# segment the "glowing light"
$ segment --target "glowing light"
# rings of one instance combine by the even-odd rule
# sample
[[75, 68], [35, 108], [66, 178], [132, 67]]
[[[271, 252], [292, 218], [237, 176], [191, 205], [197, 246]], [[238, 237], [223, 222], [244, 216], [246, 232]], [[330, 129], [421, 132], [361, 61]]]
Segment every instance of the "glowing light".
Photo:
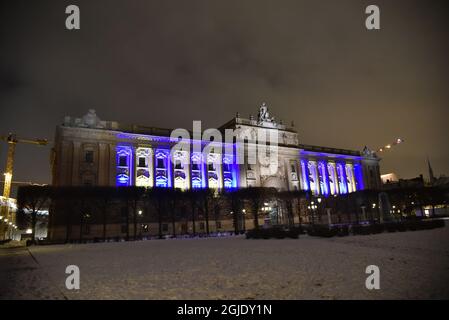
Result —
[[32, 233], [32, 229], [31, 228], [27, 228], [29, 229], [26, 229], [26, 234], [31, 234]]
[[138, 213], [140, 215], [142, 215], [143, 211], [141, 210], [139, 210]]

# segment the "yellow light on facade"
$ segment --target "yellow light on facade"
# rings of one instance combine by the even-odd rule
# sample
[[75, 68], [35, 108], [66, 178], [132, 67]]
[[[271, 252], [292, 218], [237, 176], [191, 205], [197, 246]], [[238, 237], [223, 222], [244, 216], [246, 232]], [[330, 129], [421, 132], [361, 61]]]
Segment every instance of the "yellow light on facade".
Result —
[[32, 233], [32, 229], [30, 228], [29, 228], [26, 230], [26, 234], [31, 234]]

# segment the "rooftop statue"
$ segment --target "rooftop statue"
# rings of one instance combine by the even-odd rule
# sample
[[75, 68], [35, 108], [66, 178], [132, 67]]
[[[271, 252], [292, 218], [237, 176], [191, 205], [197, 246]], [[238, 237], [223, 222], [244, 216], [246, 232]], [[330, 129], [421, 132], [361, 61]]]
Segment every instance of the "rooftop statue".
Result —
[[264, 102], [263, 102], [259, 109], [258, 117], [258, 121], [259, 123], [266, 122], [274, 122], [274, 118], [270, 118], [270, 115], [268, 111], [268, 107], [266, 103]]

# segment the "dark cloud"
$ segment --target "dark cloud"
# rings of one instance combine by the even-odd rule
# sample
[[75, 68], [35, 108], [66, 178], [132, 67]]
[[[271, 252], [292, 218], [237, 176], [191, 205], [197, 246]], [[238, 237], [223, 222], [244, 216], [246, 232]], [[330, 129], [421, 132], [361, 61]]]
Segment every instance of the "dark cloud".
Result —
[[[445, 1], [375, 1], [381, 10], [381, 31], [369, 32], [364, 27], [364, 9], [371, 1], [255, 1], [196, 1], [24, 1], [10, 0], [2, 2], [0, 17], [0, 134], [12, 131], [23, 136], [52, 138], [55, 127], [66, 115], [81, 116], [90, 108], [95, 108], [102, 119], [166, 127], [191, 127], [191, 120], [202, 119], [207, 126], [218, 126], [230, 119], [237, 111], [246, 116], [256, 111], [262, 101], [268, 101], [273, 115], [287, 122], [294, 120], [302, 143], [361, 149], [365, 144], [375, 149], [401, 135], [407, 142], [383, 157], [382, 172], [394, 171], [403, 177], [413, 177], [426, 170], [425, 156], [430, 156], [436, 173], [449, 173], [449, 153], [447, 145], [448, 94], [447, 85], [449, 76], [447, 30]], [[33, 146], [18, 146], [15, 179], [49, 182], [48, 149], [40, 149]], [[74, 3], [81, 8], [81, 31], [65, 31], [65, 6]], [[4, 163], [6, 148], [2, 145], [0, 151], [0, 162]]]

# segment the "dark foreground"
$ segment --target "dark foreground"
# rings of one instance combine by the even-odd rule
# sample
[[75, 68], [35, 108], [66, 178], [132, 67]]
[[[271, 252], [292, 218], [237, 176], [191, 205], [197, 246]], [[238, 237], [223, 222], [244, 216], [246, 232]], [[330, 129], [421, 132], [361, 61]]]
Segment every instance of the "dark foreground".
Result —
[[[0, 299], [449, 299], [449, 227], [431, 230], [325, 239], [303, 236], [299, 239], [267, 240], [246, 240], [242, 237], [209, 239], [159, 240], [131, 242], [44, 246], [0, 249]], [[67, 265], [78, 265], [81, 275], [81, 290], [71, 291], [65, 288], [65, 270]], [[365, 285], [366, 275], [365, 270], [368, 265], [377, 265], [380, 269], [380, 290], [366, 290]]]

